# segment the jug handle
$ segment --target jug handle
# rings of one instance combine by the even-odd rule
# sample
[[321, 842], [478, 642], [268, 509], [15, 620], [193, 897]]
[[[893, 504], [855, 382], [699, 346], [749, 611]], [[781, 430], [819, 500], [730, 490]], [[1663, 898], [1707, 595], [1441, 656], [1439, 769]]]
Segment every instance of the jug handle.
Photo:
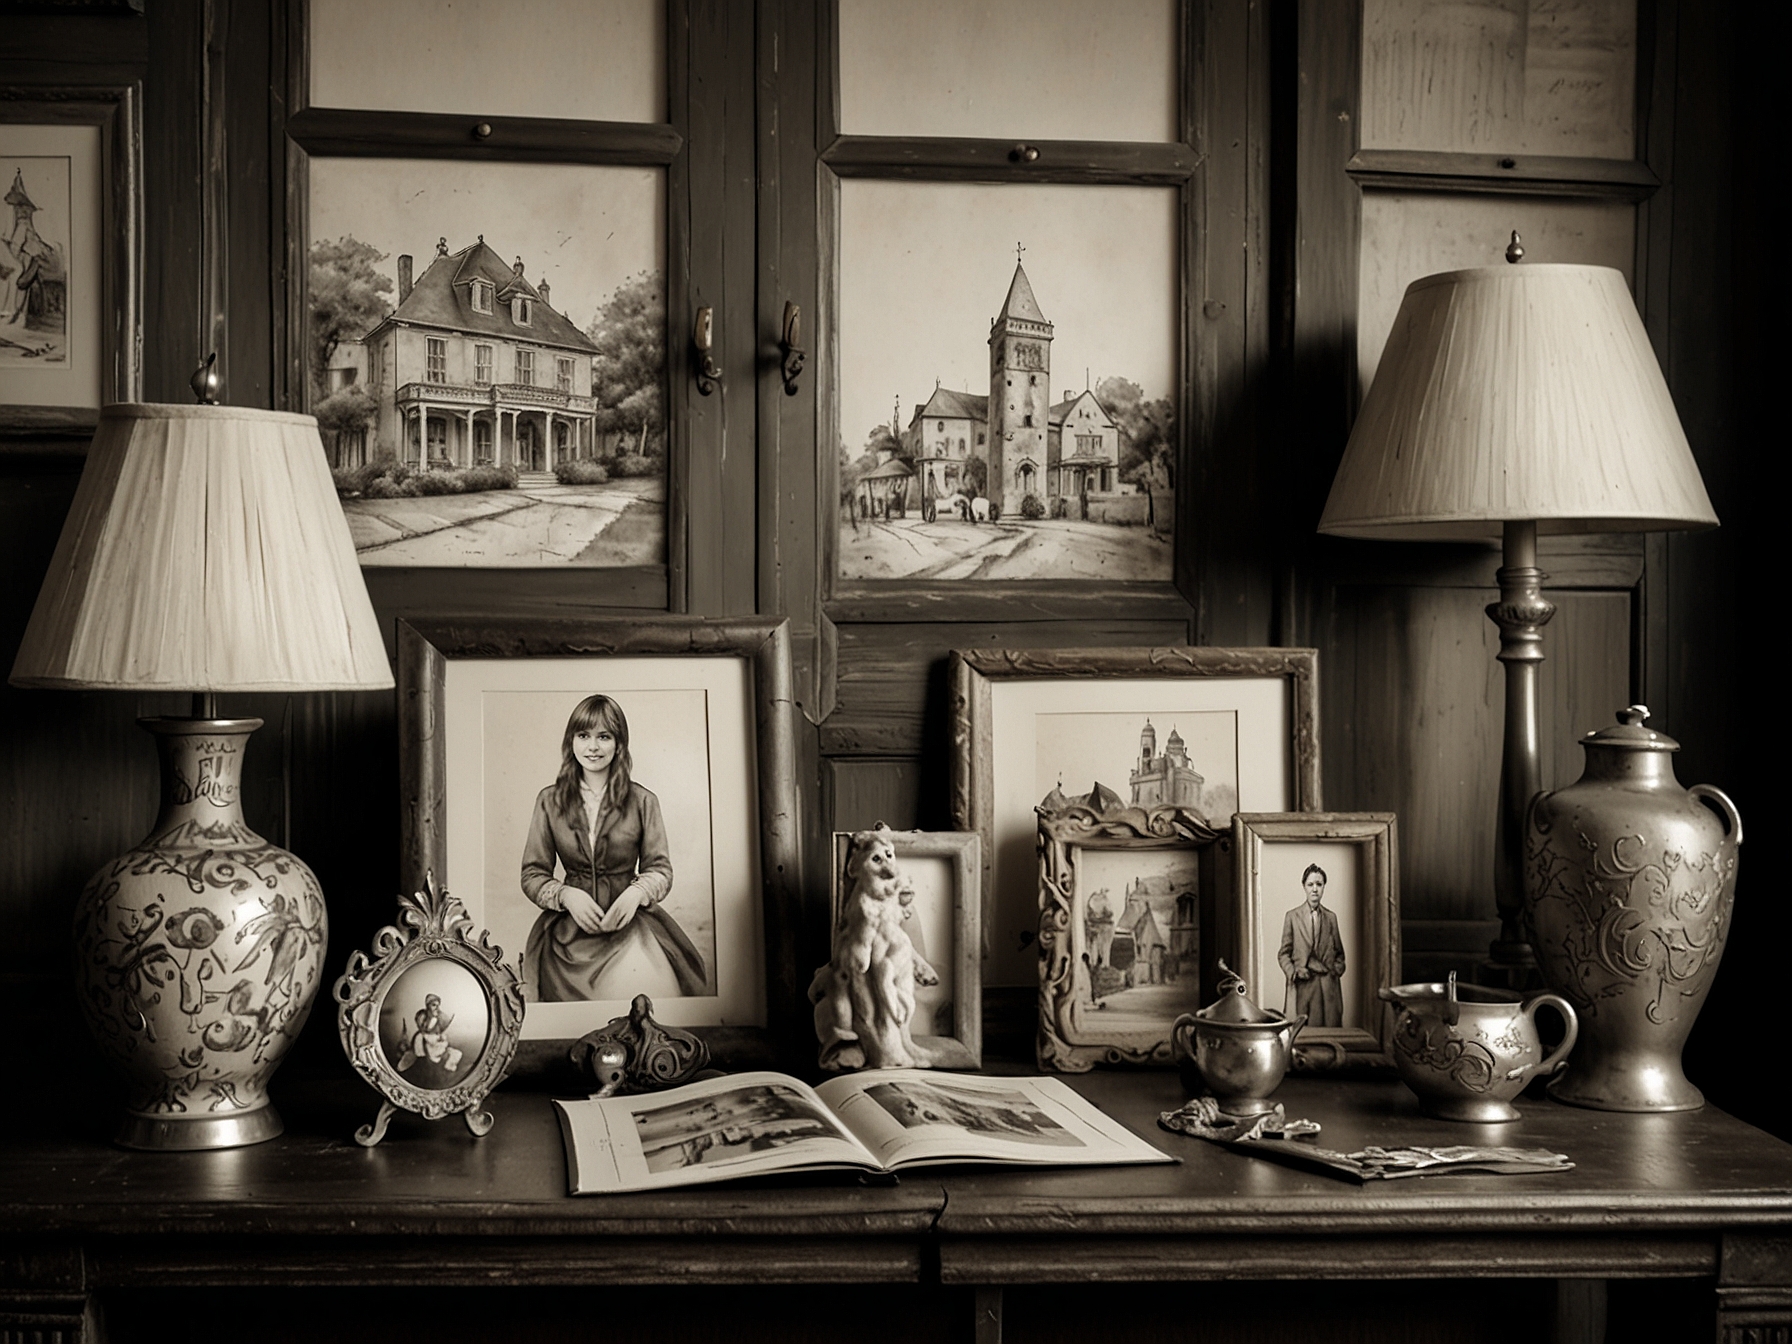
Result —
[[1738, 810], [1732, 800], [1722, 791], [1712, 786], [1700, 784], [1691, 787], [1688, 792], [1692, 797], [1706, 803], [1722, 814], [1726, 822], [1730, 837], [1739, 847], [1742, 842], [1743, 834], [1742, 821]]
[[1531, 1018], [1534, 1026], [1537, 1010], [1545, 1006], [1553, 1007], [1562, 1019], [1566, 1029], [1564, 1038], [1552, 1053], [1538, 1064], [1510, 1071], [1506, 1077], [1523, 1077], [1526, 1083], [1538, 1076], [1550, 1076], [1561, 1068], [1578, 1038], [1578, 1019], [1575, 1010], [1565, 999], [1552, 993], [1543, 993], [1529, 1000], [1524, 1007], [1525, 1014]]

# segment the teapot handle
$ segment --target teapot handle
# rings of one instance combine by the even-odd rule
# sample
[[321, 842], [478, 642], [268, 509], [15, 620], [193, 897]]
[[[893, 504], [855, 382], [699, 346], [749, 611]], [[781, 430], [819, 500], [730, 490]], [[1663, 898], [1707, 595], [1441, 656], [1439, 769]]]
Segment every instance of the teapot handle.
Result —
[[1742, 842], [1743, 834], [1742, 821], [1738, 810], [1732, 800], [1722, 791], [1712, 786], [1701, 784], [1690, 787], [1688, 794], [1712, 807], [1723, 815], [1730, 836], [1739, 847]]
[[1175, 1057], [1192, 1059], [1195, 1055], [1192, 1038], [1197, 1026], [1197, 1020], [1192, 1014], [1184, 1013], [1175, 1020], [1172, 1029], [1172, 1046]]
[[1538, 1076], [1550, 1076], [1561, 1068], [1578, 1039], [1578, 1019], [1575, 1010], [1565, 999], [1552, 993], [1543, 993], [1525, 1002], [1524, 1013], [1531, 1018], [1534, 1027], [1537, 1010], [1545, 1006], [1553, 1007], [1563, 1020], [1566, 1030], [1563, 1040], [1547, 1058], [1528, 1068], [1512, 1071], [1524, 1078], [1526, 1083]]

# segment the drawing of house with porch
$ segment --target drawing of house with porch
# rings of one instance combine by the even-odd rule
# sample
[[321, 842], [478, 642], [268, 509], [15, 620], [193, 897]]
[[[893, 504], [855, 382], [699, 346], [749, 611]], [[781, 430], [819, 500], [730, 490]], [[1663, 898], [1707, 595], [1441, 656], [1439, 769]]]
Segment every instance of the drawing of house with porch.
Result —
[[342, 466], [359, 465], [371, 456], [392, 456], [412, 466], [512, 465], [520, 471], [548, 471], [561, 462], [593, 455], [597, 441], [591, 383], [594, 346], [550, 301], [550, 286], [527, 281], [521, 258], [507, 265], [481, 235], [477, 242], [451, 254], [443, 237], [426, 269], [413, 282], [411, 255], [398, 256], [398, 306], [357, 342], [343, 342], [332, 359], [327, 380], [331, 392], [360, 381], [377, 405], [371, 432], [344, 446]]

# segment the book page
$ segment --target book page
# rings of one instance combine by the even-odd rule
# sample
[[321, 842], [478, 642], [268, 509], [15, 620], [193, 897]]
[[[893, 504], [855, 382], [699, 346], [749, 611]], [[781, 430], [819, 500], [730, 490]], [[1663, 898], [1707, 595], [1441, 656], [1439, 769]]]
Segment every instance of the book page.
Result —
[[570, 1191], [575, 1194], [649, 1190], [718, 1181], [767, 1172], [831, 1166], [878, 1168], [878, 1161], [829, 1113], [812, 1090], [795, 1079], [778, 1073], [748, 1073], [695, 1083], [666, 1092], [576, 1101], [556, 1101], [566, 1139]]
[[1173, 1160], [1092, 1105], [1059, 1079], [1047, 1077], [990, 1077], [891, 1068], [844, 1076], [824, 1082], [815, 1093], [886, 1167], [959, 1161], [1054, 1165], [1092, 1165]]

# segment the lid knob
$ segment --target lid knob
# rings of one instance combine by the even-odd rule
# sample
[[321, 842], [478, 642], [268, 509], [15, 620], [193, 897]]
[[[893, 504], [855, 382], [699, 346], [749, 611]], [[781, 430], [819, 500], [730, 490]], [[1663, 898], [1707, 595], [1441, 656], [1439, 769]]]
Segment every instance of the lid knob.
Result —
[[1645, 706], [1637, 703], [1617, 712], [1617, 718], [1620, 724], [1629, 727], [1641, 726], [1650, 716], [1650, 710]]

